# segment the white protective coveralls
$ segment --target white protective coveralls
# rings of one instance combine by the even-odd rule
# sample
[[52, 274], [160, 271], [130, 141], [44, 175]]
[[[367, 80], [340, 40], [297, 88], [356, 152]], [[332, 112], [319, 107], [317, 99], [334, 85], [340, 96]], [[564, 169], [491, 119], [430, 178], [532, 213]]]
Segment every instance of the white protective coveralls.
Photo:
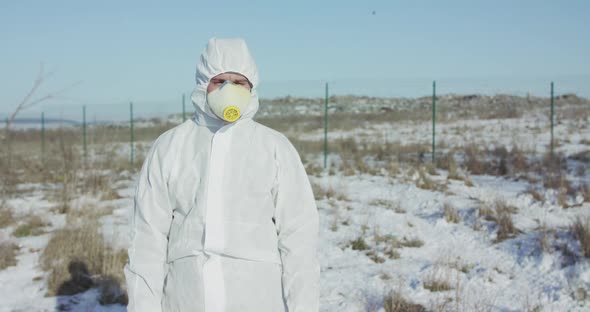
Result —
[[[125, 270], [129, 300], [128, 312], [173, 311], [224, 312], [315, 312], [319, 310], [319, 263], [317, 258], [318, 214], [309, 181], [297, 152], [285, 136], [252, 120], [259, 106], [256, 90], [258, 79], [257, 68], [243, 39], [213, 39], [208, 42], [197, 66], [196, 86], [191, 97], [197, 111], [193, 118], [162, 134], [154, 143], [145, 161], [137, 184], [131, 226], [131, 244], [128, 250], [129, 260]], [[249, 108], [235, 123], [227, 123], [217, 118], [206, 103], [206, 90], [211, 78], [226, 71], [243, 74], [253, 85]]]

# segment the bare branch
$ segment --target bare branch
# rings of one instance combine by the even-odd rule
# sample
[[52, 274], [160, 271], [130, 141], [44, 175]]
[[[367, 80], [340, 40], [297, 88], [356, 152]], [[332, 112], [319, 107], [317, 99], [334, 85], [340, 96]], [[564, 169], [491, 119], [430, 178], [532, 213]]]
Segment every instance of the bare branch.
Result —
[[61, 98], [61, 94], [66, 92], [68, 90], [81, 83], [81, 81], [79, 81], [69, 86], [50, 94], [48, 94], [29, 103], [23, 106], [23, 109], [28, 108], [37, 104], [44, 101], [52, 99]]
[[49, 93], [41, 97], [34, 100], [31, 100], [33, 96], [38, 90], [41, 85], [50, 77], [54, 74], [54, 70], [45, 74], [44, 68], [44, 64], [41, 62], [37, 76], [34, 81], [33, 85], [29, 91], [23, 99], [17, 106], [6, 122], [4, 129], [7, 136], [9, 129], [12, 124], [18, 113], [25, 109], [29, 108], [42, 102], [53, 99], [59, 98], [61, 94], [81, 83], [80, 81], [77, 82], [69, 86], [55, 92]]

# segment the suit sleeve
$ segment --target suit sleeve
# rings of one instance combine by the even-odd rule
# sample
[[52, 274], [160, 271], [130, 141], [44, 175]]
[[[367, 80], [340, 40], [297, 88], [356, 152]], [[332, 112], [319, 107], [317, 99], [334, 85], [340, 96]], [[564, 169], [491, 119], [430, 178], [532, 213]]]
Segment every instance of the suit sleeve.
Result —
[[143, 165], [137, 185], [134, 200], [134, 207], [130, 222], [130, 246], [128, 250], [129, 261], [124, 268], [129, 299], [128, 312], [161, 312], [161, 302], [164, 282], [167, 271], [166, 257], [167, 258], [168, 233], [172, 218], [172, 212], [168, 197], [168, 192], [162, 169], [161, 158], [158, 152], [158, 139], [152, 147]]
[[276, 151], [278, 167], [277, 179], [278, 183], [276, 198], [275, 216], [278, 235], [278, 242], [283, 271], [282, 276], [283, 293], [285, 302], [289, 312], [319, 312], [319, 284], [320, 268], [317, 253], [317, 249], [319, 226], [319, 218], [310, 182], [297, 152], [288, 140], [284, 138], [286, 142], [284, 149]]

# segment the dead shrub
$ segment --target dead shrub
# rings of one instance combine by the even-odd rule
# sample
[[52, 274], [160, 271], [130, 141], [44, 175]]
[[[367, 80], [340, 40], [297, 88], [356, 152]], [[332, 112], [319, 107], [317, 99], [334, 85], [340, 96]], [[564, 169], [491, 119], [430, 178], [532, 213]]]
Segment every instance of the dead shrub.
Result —
[[402, 247], [417, 248], [421, 247], [425, 244], [424, 243], [421, 239], [417, 238], [411, 238], [409, 239], [405, 237], [403, 237], [403, 238], [400, 242], [399, 240], [399, 245]]
[[92, 221], [93, 222], [104, 216], [111, 214], [114, 208], [111, 206], [102, 207], [98, 207], [93, 204], [86, 204], [80, 207], [73, 208], [68, 211], [66, 215], [66, 221], [68, 225], [79, 226]]
[[419, 175], [419, 178], [415, 181], [416, 186], [422, 189], [429, 190], [436, 190], [438, 189], [438, 185], [428, 176], [424, 168], [420, 167], [418, 171]]
[[581, 177], [585, 176], [586, 172], [586, 166], [584, 164], [580, 163], [577, 167], [575, 172], [576, 176]]
[[394, 160], [389, 162], [386, 168], [386, 170], [391, 176], [395, 176], [399, 175], [401, 171], [399, 162]]
[[481, 217], [482, 217], [487, 220], [494, 220], [494, 212], [492, 208], [487, 204], [485, 203], [481, 203], [481, 204], [478, 208], [478, 216]]
[[118, 281], [123, 281], [122, 270], [127, 260], [127, 253], [123, 250], [113, 250], [105, 241], [100, 230], [97, 220], [88, 220], [84, 224], [77, 226], [70, 224], [64, 228], [54, 232], [40, 258], [42, 268], [50, 273], [48, 280], [48, 290], [47, 295], [54, 296], [60, 293], [70, 293], [85, 290], [96, 285], [98, 280], [110, 276]]
[[494, 203], [494, 208], [492, 209], [489, 204], [482, 203], [478, 209], [479, 217], [483, 217], [487, 221], [495, 222], [497, 226], [497, 235], [494, 241], [497, 243], [513, 237], [520, 232], [513, 224], [512, 215], [518, 211], [516, 207], [508, 205], [505, 201], [498, 199]]
[[450, 203], [449, 202], [445, 202], [443, 206], [443, 214], [446, 221], [450, 223], [458, 223], [462, 220], [461, 219], [456, 208]]
[[313, 162], [308, 162], [310, 163], [306, 164], [305, 169], [308, 175], [315, 176], [320, 176], [323, 171], [323, 168]]
[[385, 259], [377, 254], [375, 251], [369, 250], [371, 251], [367, 251], [366, 254], [373, 262], [377, 263], [381, 263], [385, 262]]
[[426, 163], [424, 166], [425, 169], [428, 174], [434, 176], [434, 175], [438, 175], [438, 173], [436, 169], [436, 166], [432, 163]]
[[529, 170], [529, 166], [527, 160], [527, 159], [523, 151], [516, 145], [514, 145], [511, 150], [510, 153], [510, 158], [513, 172], [526, 172]]
[[12, 211], [9, 207], [4, 206], [0, 206], [0, 228], [4, 228], [11, 225], [15, 224], [15, 220]]
[[507, 158], [509, 154], [509, 153], [506, 147], [502, 145], [498, 146], [493, 146], [495, 147], [491, 150], [491, 154], [498, 158], [503, 159]]
[[395, 201], [379, 198], [377, 199], [375, 199], [370, 202], [369, 201], [369, 205], [376, 206], [380, 206], [390, 210], [397, 210], [399, 206], [399, 202], [393, 202]]
[[518, 208], [507, 204], [503, 199], [496, 199], [494, 202], [495, 211], [497, 215], [503, 213], [513, 214], [518, 212]]
[[443, 156], [437, 159], [436, 163], [438, 167], [449, 172], [449, 176], [456, 172], [458, 168], [457, 164], [454, 158], [454, 154], [453, 151], [449, 151]]
[[16, 237], [20, 237], [35, 236], [45, 233], [42, 228], [50, 224], [46, 223], [48, 222], [43, 221], [41, 217], [31, 214], [25, 217], [25, 223], [20, 225], [16, 228], [12, 234]]
[[555, 232], [552, 230], [547, 229], [544, 225], [540, 232], [540, 234], [538, 238], [539, 244], [542, 250], [548, 253], [552, 253], [554, 252], [554, 248], [552, 246], [553, 244], [551, 239], [555, 236]]
[[100, 195], [102, 200], [115, 200], [121, 198], [116, 190], [112, 189], [112, 183], [106, 175], [102, 174], [97, 170], [92, 169], [84, 170], [81, 183], [82, 185], [82, 193], [89, 193], [95, 195]]
[[412, 303], [408, 301], [398, 292], [391, 292], [385, 296], [383, 300], [383, 307], [386, 312], [427, 312], [426, 308], [418, 304]]
[[349, 246], [354, 250], [362, 251], [370, 249], [369, 248], [369, 246], [362, 237], [358, 237], [358, 238], [350, 242]]
[[344, 193], [338, 192], [331, 186], [327, 188], [324, 187], [317, 183], [313, 183], [311, 184], [315, 199], [317, 200], [326, 199], [334, 199], [344, 201], [349, 201], [349, 198]]
[[512, 213], [514, 213], [514, 208], [508, 206], [504, 203], [500, 201], [496, 201], [496, 209], [494, 217], [498, 226], [498, 229], [496, 233], [496, 238], [495, 242], [497, 243], [507, 239], [515, 236], [518, 232], [512, 221]]
[[533, 198], [534, 200], [543, 202], [545, 199], [543, 195], [542, 195], [533, 188], [531, 187], [524, 192], [526, 194], [530, 194]]
[[579, 216], [573, 223], [570, 227], [570, 231], [573, 235], [578, 241], [580, 245], [581, 252], [584, 257], [590, 258], [590, 218], [583, 219]]
[[426, 277], [423, 283], [423, 287], [433, 292], [437, 292], [446, 291], [453, 289], [450, 279], [450, 269], [440, 264], [437, 263], [433, 265], [432, 269]]
[[571, 184], [567, 178], [560, 169], [559, 171], [549, 172], [543, 177], [543, 185], [545, 188], [556, 189], [564, 189], [570, 193], [573, 191]]
[[551, 153], [549, 149], [548, 151], [544, 153], [540, 164], [540, 168], [538, 168], [538, 171], [543, 172], [547, 172], [555, 174], [560, 172], [563, 168], [564, 170], [567, 160], [567, 158], [561, 153]]
[[13, 243], [9, 242], [4, 242], [0, 243], [0, 270], [2, 270], [6, 268], [11, 266], [15, 266], [17, 264], [16, 255], [16, 254], [19, 249], [17, 245]]
[[384, 253], [386, 255], [391, 259], [399, 259], [400, 257], [400, 255], [396, 248], [392, 245], [390, 245], [385, 248]]
[[466, 159], [465, 162], [465, 166], [470, 173], [474, 174], [479, 175], [487, 173], [487, 163], [480, 159], [484, 158], [481, 152], [476, 145], [472, 144], [465, 148], [465, 155]]
[[579, 191], [583, 197], [585, 202], [590, 202], [590, 186], [586, 184], [581, 184], [579, 188]]

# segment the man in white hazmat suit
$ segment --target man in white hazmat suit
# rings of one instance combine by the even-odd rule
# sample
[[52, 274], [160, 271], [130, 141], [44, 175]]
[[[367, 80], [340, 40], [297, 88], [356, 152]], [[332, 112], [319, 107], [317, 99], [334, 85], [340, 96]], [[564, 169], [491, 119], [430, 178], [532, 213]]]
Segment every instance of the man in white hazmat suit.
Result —
[[243, 39], [209, 39], [197, 66], [196, 85], [191, 98], [197, 110], [193, 118], [162, 134], [154, 143], [143, 165], [136, 189], [134, 211], [131, 222], [131, 244], [128, 250], [129, 261], [125, 268], [129, 301], [128, 312], [172, 311], [219, 312], [315, 312], [319, 310], [319, 265], [317, 257], [318, 215], [310, 184], [297, 152], [285, 136], [252, 120], [260, 105], [256, 91], [258, 83], [257, 68]]

